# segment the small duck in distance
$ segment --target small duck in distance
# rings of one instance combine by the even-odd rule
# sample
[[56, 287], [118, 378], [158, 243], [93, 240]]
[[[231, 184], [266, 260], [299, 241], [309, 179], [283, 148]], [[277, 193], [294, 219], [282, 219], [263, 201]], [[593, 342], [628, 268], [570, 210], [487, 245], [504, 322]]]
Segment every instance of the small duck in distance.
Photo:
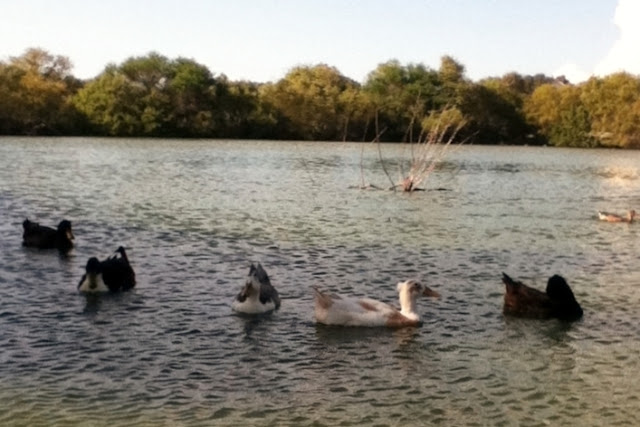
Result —
[[539, 291], [511, 278], [503, 272], [502, 280], [506, 287], [503, 310], [504, 314], [517, 317], [545, 319], [550, 318], [557, 318], [561, 320], [570, 321], [576, 320], [582, 317], [583, 310], [575, 298], [571, 289], [563, 277], [555, 275], [548, 279], [546, 292]]
[[611, 213], [600, 211], [598, 212], [598, 216], [599, 220], [603, 221], [612, 222], [624, 222], [629, 223], [633, 222], [634, 218], [636, 214], [635, 210], [629, 210], [626, 216], [623, 216]]
[[439, 298], [440, 294], [414, 280], [408, 280], [397, 284], [397, 290], [399, 294], [400, 310], [386, 303], [368, 298], [347, 297], [325, 293], [314, 287], [315, 298], [315, 308], [314, 312], [316, 322], [327, 325], [398, 328], [403, 327], [420, 325], [421, 321], [420, 317], [416, 310], [418, 297], [423, 296]]
[[135, 287], [136, 282], [135, 273], [130, 264], [124, 247], [120, 246], [116, 251], [114, 255], [101, 262], [95, 257], [90, 258], [86, 265], [86, 272], [82, 277], [78, 285], [78, 291], [87, 293], [110, 292], [126, 291]]
[[67, 220], [63, 220], [58, 224], [57, 229], [46, 226], [42, 226], [35, 222], [26, 219], [23, 223], [23, 246], [29, 247], [33, 247], [41, 249], [51, 249], [56, 248], [62, 252], [68, 252], [73, 246], [74, 235], [72, 231], [71, 222]]
[[232, 304], [232, 309], [237, 312], [248, 314], [260, 314], [269, 312], [278, 309], [281, 303], [279, 295], [275, 288], [271, 284], [270, 279], [260, 263], [255, 266], [252, 262], [245, 285], [237, 296]]

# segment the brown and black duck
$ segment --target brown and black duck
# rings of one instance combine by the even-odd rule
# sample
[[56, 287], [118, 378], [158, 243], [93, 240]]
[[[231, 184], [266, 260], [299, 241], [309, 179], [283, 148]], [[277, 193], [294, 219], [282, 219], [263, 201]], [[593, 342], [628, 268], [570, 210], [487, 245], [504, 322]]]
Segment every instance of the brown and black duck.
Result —
[[577, 302], [571, 289], [563, 277], [556, 275], [552, 276], [548, 281], [546, 292], [542, 292], [512, 279], [507, 274], [503, 273], [502, 281], [506, 286], [503, 311], [505, 315], [520, 317], [545, 319], [546, 318], [556, 318], [568, 321], [576, 320], [582, 317], [583, 311], [578, 302]]

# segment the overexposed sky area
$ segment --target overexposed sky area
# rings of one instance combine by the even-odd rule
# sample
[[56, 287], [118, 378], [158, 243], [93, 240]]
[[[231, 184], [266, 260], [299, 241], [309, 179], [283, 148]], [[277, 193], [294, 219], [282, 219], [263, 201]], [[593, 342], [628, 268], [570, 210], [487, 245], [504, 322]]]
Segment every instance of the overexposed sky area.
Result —
[[40, 47], [54, 54], [69, 57], [74, 65], [73, 74], [80, 78], [95, 78], [109, 62], [118, 64], [128, 58], [155, 51], [170, 58], [187, 57], [205, 65], [215, 74], [226, 74], [231, 80], [272, 81], [280, 79], [294, 66], [324, 63], [336, 67], [345, 75], [361, 82], [380, 63], [396, 58], [402, 63], [422, 63], [437, 70], [442, 55], [451, 55], [466, 67], [467, 76], [473, 80], [514, 71], [524, 74], [564, 75], [575, 84], [593, 75], [605, 75], [622, 70], [640, 75], [640, 0], [265, 0], [60, 0], [0, 0], [0, 61], [21, 55], [28, 47]]

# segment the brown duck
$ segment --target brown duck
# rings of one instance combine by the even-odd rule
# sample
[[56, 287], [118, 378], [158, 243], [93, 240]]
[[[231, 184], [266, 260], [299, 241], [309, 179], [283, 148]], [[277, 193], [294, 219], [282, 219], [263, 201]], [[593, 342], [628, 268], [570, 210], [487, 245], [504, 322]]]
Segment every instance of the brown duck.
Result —
[[545, 319], [548, 318], [556, 318], [567, 321], [571, 321], [576, 320], [582, 317], [583, 311], [578, 302], [577, 302], [571, 289], [563, 277], [556, 275], [552, 276], [548, 281], [546, 292], [542, 292], [510, 278], [507, 274], [503, 273], [502, 281], [506, 286], [503, 311], [505, 315], [520, 317]]
[[632, 223], [634, 220], [636, 214], [635, 210], [629, 210], [626, 216], [600, 211], [598, 213], [599, 220], [609, 222], [623, 222]]

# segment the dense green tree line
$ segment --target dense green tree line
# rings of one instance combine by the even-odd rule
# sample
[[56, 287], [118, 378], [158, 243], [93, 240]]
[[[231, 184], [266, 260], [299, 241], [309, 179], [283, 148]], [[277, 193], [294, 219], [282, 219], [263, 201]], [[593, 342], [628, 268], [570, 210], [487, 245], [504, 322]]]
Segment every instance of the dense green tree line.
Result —
[[511, 73], [474, 82], [466, 78], [464, 66], [449, 56], [442, 57], [438, 70], [420, 64], [402, 64], [394, 60], [379, 64], [361, 84], [343, 75], [335, 68], [324, 64], [295, 67], [276, 83], [260, 83], [228, 80], [223, 74], [215, 75], [205, 66], [186, 58], [170, 59], [156, 53], [130, 58], [120, 64], [110, 64], [94, 79], [82, 81], [74, 77], [69, 59], [38, 49], [29, 49], [22, 55], [0, 63], [0, 135], [73, 135], [330, 140], [368, 141], [378, 138], [384, 141], [415, 141], [433, 125], [433, 113], [444, 109], [455, 114], [463, 125], [458, 135], [475, 143], [498, 144], [548, 144], [558, 146], [639, 148], [640, 144], [640, 78], [626, 73], [619, 73], [574, 85], [563, 79], [540, 75], [530, 76]]

